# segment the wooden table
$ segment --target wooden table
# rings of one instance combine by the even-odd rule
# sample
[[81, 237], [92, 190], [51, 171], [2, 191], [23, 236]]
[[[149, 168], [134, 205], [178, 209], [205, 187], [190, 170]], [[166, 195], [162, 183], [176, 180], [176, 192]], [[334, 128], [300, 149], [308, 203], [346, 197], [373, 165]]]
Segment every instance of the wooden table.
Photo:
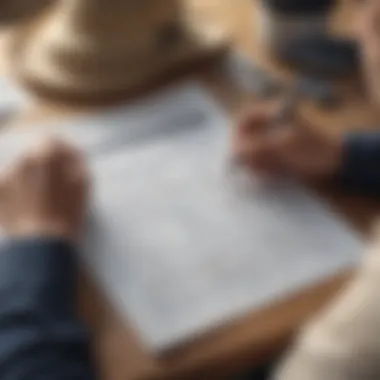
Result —
[[[344, 273], [326, 282], [301, 292], [286, 300], [279, 301], [264, 310], [256, 310], [247, 316], [209, 334], [203, 338], [162, 357], [154, 357], [142, 347], [132, 329], [122, 321], [98, 290], [87, 279], [81, 279], [80, 309], [93, 334], [94, 342], [94, 351], [102, 378], [110, 380], [209, 379], [222, 379], [260, 363], [274, 353], [283, 348], [302, 323], [330, 299], [349, 277], [350, 273]], [[225, 28], [231, 35], [236, 48], [243, 50], [272, 69], [279, 69], [261, 52], [253, 34], [252, 18], [255, 8], [252, 0], [191, 0], [200, 8], [203, 17], [209, 17]], [[323, 111], [310, 104], [304, 104], [302, 111], [305, 116], [330, 133], [339, 133], [348, 128], [374, 124], [376, 115], [363, 99], [353, 94], [348, 96], [344, 105], [337, 111]], [[350, 222], [367, 234], [372, 221], [376, 214], [378, 205], [375, 201], [356, 198], [345, 194], [322, 190], [324, 195], [333, 202], [334, 207], [345, 214]], [[255, 101], [226, 82], [217, 71], [213, 69], [196, 75], [209, 86], [210, 90], [233, 114], [246, 100]], [[36, 121], [44, 121], [74, 112], [72, 108], [63, 108], [54, 104], [41, 103], [26, 111], [14, 122], [20, 125]], [[353, 13], [348, 1], [344, 1], [337, 13], [334, 24], [340, 32], [346, 32], [340, 26], [344, 24], [349, 25]]]

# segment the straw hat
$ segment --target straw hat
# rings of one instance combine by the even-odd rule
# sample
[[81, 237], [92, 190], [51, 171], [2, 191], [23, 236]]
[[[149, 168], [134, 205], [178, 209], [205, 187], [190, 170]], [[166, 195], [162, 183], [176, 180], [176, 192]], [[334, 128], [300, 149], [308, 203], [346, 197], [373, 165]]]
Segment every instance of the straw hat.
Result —
[[44, 95], [78, 100], [101, 100], [130, 90], [153, 78], [158, 72], [169, 68], [194, 50], [194, 42], [183, 18], [181, 1], [177, 0], [105, 0], [60, 0], [45, 18], [31, 25], [15, 36], [11, 58], [11, 66], [17, 76], [31, 87]]

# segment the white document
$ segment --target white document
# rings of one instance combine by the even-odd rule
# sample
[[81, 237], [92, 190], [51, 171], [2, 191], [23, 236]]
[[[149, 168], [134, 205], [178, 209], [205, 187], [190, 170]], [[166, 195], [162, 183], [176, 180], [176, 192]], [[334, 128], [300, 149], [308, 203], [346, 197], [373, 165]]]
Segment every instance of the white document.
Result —
[[[131, 106], [116, 109], [93, 119], [73, 121], [57, 129], [74, 140], [87, 152], [95, 180], [93, 203], [83, 250], [85, 262], [104, 288], [119, 311], [133, 321], [147, 347], [154, 350], [168, 349], [214, 327], [311, 285], [354, 265], [359, 261], [362, 243], [357, 235], [319, 199], [300, 186], [286, 181], [264, 181], [231, 171], [228, 164], [228, 137], [230, 120], [198, 84], [187, 84]], [[14, 133], [0, 138], [0, 160], [4, 162], [31, 137]]]
[[0, 116], [5, 112], [13, 111], [18, 108], [25, 104], [27, 100], [27, 96], [25, 92], [14, 83], [12, 81], [10, 78], [4, 76], [0, 76]]

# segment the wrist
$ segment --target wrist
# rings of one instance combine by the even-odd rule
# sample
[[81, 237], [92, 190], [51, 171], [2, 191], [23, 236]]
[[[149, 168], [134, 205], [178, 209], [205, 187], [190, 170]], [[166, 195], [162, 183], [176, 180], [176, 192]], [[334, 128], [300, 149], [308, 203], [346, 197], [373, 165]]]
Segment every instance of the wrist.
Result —
[[68, 226], [64, 223], [55, 222], [43, 223], [38, 223], [25, 220], [17, 223], [13, 225], [10, 229], [5, 232], [7, 236], [12, 239], [32, 239], [55, 240], [65, 241], [72, 244], [77, 242], [77, 235], [72, 228]]

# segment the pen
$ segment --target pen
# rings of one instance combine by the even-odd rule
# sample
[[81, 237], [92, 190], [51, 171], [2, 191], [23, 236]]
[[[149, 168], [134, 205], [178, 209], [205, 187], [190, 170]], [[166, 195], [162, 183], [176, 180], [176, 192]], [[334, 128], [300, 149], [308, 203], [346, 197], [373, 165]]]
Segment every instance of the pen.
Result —
[[[280, 128], [285, 125], [292, 122], [294, 120], [296, 111], [301, 94], [296, 85], [293, 85], [286, 93], [280, 106], [272, 120], [269, 122], [267, 131], [268, 133], [276, 128]], [[233, 172], [241, 167], [241, 163], [239, 157], [230, 157], [228, 164], [228, 171]]]
[[285, 96], [283, 101], [280, 106], [279, 109], [270, 124], [270, 129], [279, 127], [280, 126], [293, 121], [295, 117], [297, 106], [300, 99], [300, 92], [297, 86], [292, 86]]

